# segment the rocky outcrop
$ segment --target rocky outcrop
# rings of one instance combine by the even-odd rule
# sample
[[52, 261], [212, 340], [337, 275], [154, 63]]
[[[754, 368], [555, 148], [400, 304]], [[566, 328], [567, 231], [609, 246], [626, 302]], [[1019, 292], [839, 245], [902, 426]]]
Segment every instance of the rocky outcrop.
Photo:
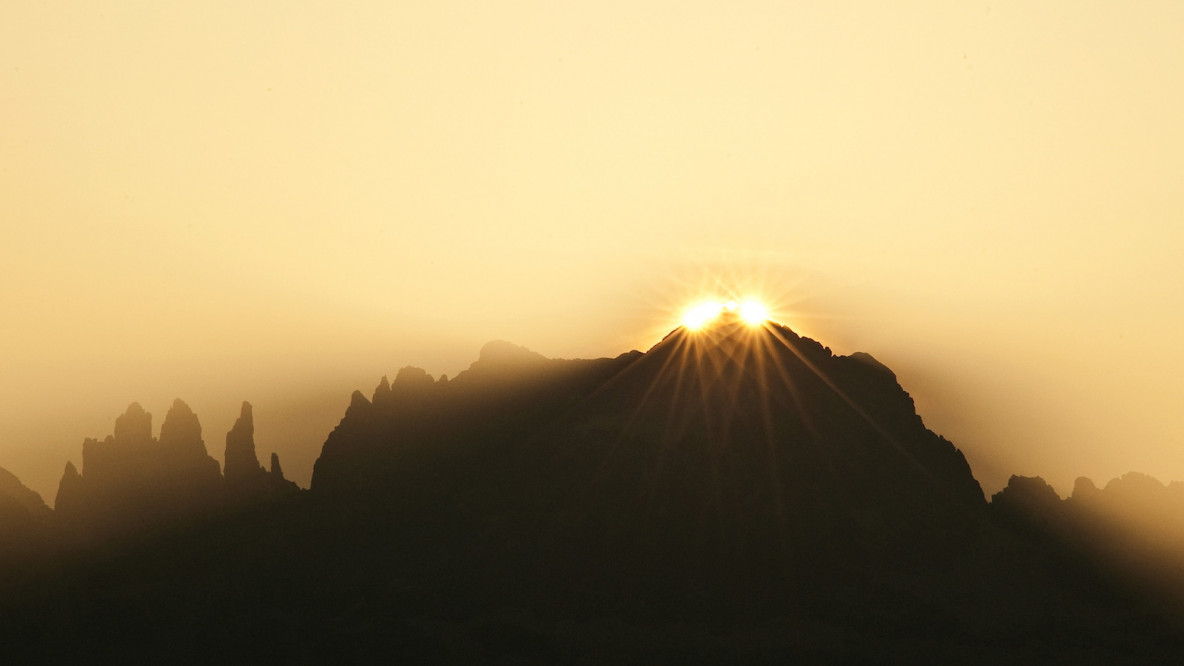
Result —
[[85, 439], [83, 446], [83, 463], [81, 471], [67, 463], [59, 489], [55, 513], [62, 524], [90, 534], [104, 534], [134, 531], [144, 526], [207, 510], [221, 504], [221, 475], [218, 462], [209, 456], [202, 439], [200, 423], [189, 406], [179, 399], [173, 403], [162, 425], [159, 439], [152, 438], [151, 415], [135, 402], [116, 420], [114, 433], [103, 440]]
[[424, 369], [411, 366], [403, 367], [397, 374], [396, 378], [391, 387], [391, 392], [395, 395], [405, 395], [430, 390], [436, 382]]
[[1005, 507], [1028, 511], [1033, 510], [1050, 510], [1060, 505], [1061, 499], [1054, 489], [1040, 477], [1028, 477], [1016, 475], [1012, 475], [1007, 486], [999, 492], [992, 496], [992, 503], [998, 507]]
[[72, 462], [67, 462], [58, 489], [55, 501], [55, 511], [60, 516], [76, 517], [83, 513], [86, 499], [85, 485], [81, 476]]
[[292, 493], [300, 491], [294, 482], [284, 479], [284, 472], [279, 466], [279, 455], [271, 453], [271, 469], [266, 471], [259, 463], [255, 450], [255, 417], [250, 403], [244, 402], [237, 421], [226, 435], [226, 467], [225, 471], [226, 487], [233, 500], [257, 499]]
[[196, 415], [181, 399], [175, 399], [161, 427], [159, 442], [163, 455], [178, 467], [190, 467], [201, 468], [204, 473], [218, 470], [217, 462], [209, 456], [202, 437], [201, 427]]
[[152, 441], [151, 414], [147, 413], [138, 403], [133, 402], [122, 415], [116, 418], [113, 437], [122, 444], [129, 447], [136, 446], [149, 446]]
[[1062, 534], [1067, 528], [1067, 513], [1065, 504], [1056, 492], [1043, 478], [1012, 475], [1006, 487], [991, 497], [991, 508], [997, 519], [1010, 527], [1029, 534], [1043, 537]]
[[240, 415], [226, 436], [226, 444], [224, 456], [224, 475], [228, 484], [249, 482], [260, 477], [265, 473], [256, 456], [254, 437], [253, 411], [250, 403], [243, 401]]
[[152, 416], [137, 403], [133, 402], [124, 413], [116, 418], [113, 435], [109, 435], [102, 441], [90, 438], [84, 440], [82, 454], [82, 474], [87, 474], [93, 479], [122, 475], [127, 471], [123, 468], [131, 461], [138, 461], [152, 456], [155, 444], [152, 434]]
[[268, 473], [268, 487], [272, 494], [288, 494], [298, 492], [299, 488], [294, 482], [286, 479], [282, 470], [279, 457], [277, 453], [273, 452], [270, 457], [270, 465]]
[[508, 371], [518, 373], [533, 367], [537, 368], [549, 363], [550, 359], [525, 347], [502, 340], [494, 340], [484, 345], [479, 353], [478, 360], [471, 365], [469, 371], [478, 374], [482, 372]]
[[389, 403], [392, 398], [392, 393], [391, 386], [386, 375], [381, 378], [379, 385], [376, 388], [371, 400], [372, 403], [379, 404]]
[[282, 495], [297, 492], [298, 488], [295, 483], [285, 479], [280, 467], [278, 455], [272, 452], [270, 470], [265, 470], [258, 461], [254, 439], [253, 409], [250, 403], [243, 402], [239, 417], [226, 436], [225, 463], [224, 475], [226, 487], [232, 499], [237, 501]]
[[1099, 495], [1100, 491], [1092, 480], [1086, 477], [1078, 477], [1075, 481], [1073, 490], [1070, 498], [1076, 501], [1083, 502], [1089, 502], [1094, 500]]

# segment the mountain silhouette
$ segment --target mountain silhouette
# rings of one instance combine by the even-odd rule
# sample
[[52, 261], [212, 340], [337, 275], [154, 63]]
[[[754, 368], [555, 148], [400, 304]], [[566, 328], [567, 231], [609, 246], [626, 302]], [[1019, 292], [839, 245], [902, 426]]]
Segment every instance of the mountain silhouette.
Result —
[[247, 483], [264, 475], [265, 471], [259, 463], [255, 450], [253, 412], [252, 406], [247, 402], [243, 402], [240, 415], [226, 436], [226, 445], [224, 455], [224, 475], [228, 483]]
[[18, 478], [7, 470], [0, 468], [0, 538], [15, 531], [27, 529], [36, 523], [44, 521], [50, 516], [51, 511], [39, 494], [22, 484]]
[[1119, 581], [1139, 598], [1156, 607], [1158, 612], [1184, 623], [1184, 485], [1179, 482], [1165, 484], [1146, 474], [1131, 472], [1107, 482], [1100, 490], [1089, 478], [1079, 477], [1070, 496], [1062, 499], [1041, 477], [1012, 476], [1007, 486], [993, 497], [991, 508], [1000, 519], [1045, 547], [1071, 550], [1078, 561]]
[[[887, 654], [885, 646], [937, 635], [990, 643], [1016, 625], [1037, 629], [1038, 640], [1080, 639], [1097, 649], [1096, 641], [1121, 631], [1108, 586], [1077, 585], [1090, 571], [1064, 568], [1062, 553], [1032, 548], [999, 526], [960, 451], [925, 427], [893, 373], [866, 353], [841, 356], [777, 323], [755, 328], [727, 318], [706, 330], [677, 329], [647, 352], [593, 360], [552, 360], [503, 342], [488, 344], [475, 364], [449, 381], [433, 381], [419, 368], [403, 368], [392, 385], [383, 379], [370, 401], [358, 391], [317, 461], [310, 494], [360, 526], [365, 539], [338, 542], [411, 572], [444, 607], [488, 610], [506, 605], [564, 618], [609, 617], [642, 623], [657, 617], [726, 632], [788, 616], [867, 642], [861, 648], [825, 639], [821, 652], [855, 659]], [[1058, 615], [1045, 617], [1043, 599], [1072, 599]], [[802, 645], [761, 634], [790, 653], [801, 654]]]
[[32, 515], [44, 515], [48, 513], [49, 509], [39, 494], [23, 485], [16, 476], [7, 470], [0, 468], [0, 501], [18, 511], [26, 512]]
[[961, 451], [926, 427], [892, 371], [864, 352], [843, 356], [772, 321], [753, 327], [726, 313], [703, 330], [676, 329], [648, 351], [588, 360], [551, 359], [506, 341], [489, 342], [470, 367], [449, 380], [410, 366], [382, 379], [370, 397], [355, 391], [339, 425], [327, 436], [307, 493], [284, 479], [277, 455], [265, 471], [255, 452], [253, 407], [246, 402], [226, 438], [223, 471], [207, 453], [196, 415], [178, 399], [154, 439], [150, 415], [133, 403], [105, 440], [85, 440], [81, 471], [67, 462], [52, 515], [0, 474], [0, 510], [8, 497], [32, 517], [0, 578], [0, 631], [11, 656], [36, 661], [107, 658], [212, 662], [369, 661], [544, 663], [844, 662], [1170, 661], [1184, 656], [1184, 598], [1151, 595], [1145, 580], [1127, 574], [1147, 558], [1121, 561], [1097, 543], [1135, 543], [1100, 518], [1155, 505], [1155, 520], [1169, 521], [1178, 488], [1131, 475], [1100, 490], [1084, 480], [1066, 501], [1039, 479], [1016, 478], [988, 504]]
[[[756, 329], [736, 320], [702, 331], [678, 329], [646, 353], [589, 361], [552, 360], [506, 343], [490, 343], [473, 366], [447, 382], [431, 382], [421, 370], [404, 368], [390, 387], [380, 383], [371, 402], [358, 392], [317, 462], [310, 490], [317, 496], [348, 501], [432, 522], [434, 532], [457, 536], [436, 548], [485, 553], [486, 566], [505, 565], [510, 579], [532, 566], [503, 551], [503, 543], [523, 541], [547, 550], [555, 578], [602, 591], [623, 578], [638, 582], [628, 590], [690, 608], [672, 592], [693, 590], [698, 603], [716, 613], [726, 605], [784, 611], [792, 589], [823, 595], [834, 576], [867, 575], [897, 566], [922, 567], [967, 547], [967, 532], [985, 511], [985, 499], [960, 451], [925, 428], [893, 374], [868, 355], [843, 357], [774, 323]], [[485, 532], [487, 539], [478, 543], [464, 536]]]
[[265, 473], [254, 454], [252, 411], [249, 403], [244, 403], [241, 416], [227, 436], [227, 474], [224, 479], [220, 466], [207, 452], [198, 418], [184, 401], [175, 400], [161, 425], [159, 439], [152, 436], [151, 415], [135, 402], [115, 422], [114, 433], [103, 440], [86, 439], [83, 444], [81, 473], [71, 462], [67, 462], [55, 501], [55, 518], [75, 534], [90, 537], [132, 533], [152, 525], [181, 520], [225, 507], [232, 491], [235, 497], [286, 490], [296, 492], [295, 484]]
[[226, 485], [231, 494], [238, 498], [268, 496], [297, 492], [298, 488], [295, 483], [284, 478], [278, 455], [271, 453], [269, 469], [265, 470], [260, 464], [255, 450], [253, 410], [251, 403], [243, 401], [240, 415], [226, 436], [223, 473]]

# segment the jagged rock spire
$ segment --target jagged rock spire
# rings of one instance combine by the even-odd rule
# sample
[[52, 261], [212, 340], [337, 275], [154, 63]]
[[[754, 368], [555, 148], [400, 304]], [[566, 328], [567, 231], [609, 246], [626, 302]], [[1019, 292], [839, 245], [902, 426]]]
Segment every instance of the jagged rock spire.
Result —
[[391, 397], [391, 385], [388, 380], [387, 376], [384, 375], [375, 390], [372, 400], [372, 404], [378, 404], [388, 402]]
[[252, 405], [244, 400], [242, 404], [240, 415], [226, 436], [226, 445], [224, 457], [224, 475], [228, 482], [237, 482], [244, 479], [254, 478], [262, 475], [264, 471], [257, 458], [253, 435], [254, 431]]
[[159, 441], [162, 448], [175, 455], [187, 457], [202, 458], [208, 456], [201, 434], [201, 427], [196, 415], [186, 403], [178, 398], [173, 403], [162, 424]]
[[282, 481], [284, 478], [278, 454], [273, 452], [270, 459], [270, 474], [274, 479]]
[[79, 502], [83, 501], [85, 491], [83, 487], [83, 479], [72, 462], [67, 462], [59, 486], [55, 500], [54, 509], [60, 516], [71, 516], [78, 510]]

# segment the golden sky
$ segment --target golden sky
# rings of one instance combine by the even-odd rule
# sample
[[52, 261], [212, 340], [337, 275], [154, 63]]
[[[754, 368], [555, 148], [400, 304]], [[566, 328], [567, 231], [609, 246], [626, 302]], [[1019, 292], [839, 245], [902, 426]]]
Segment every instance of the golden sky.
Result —
[[79, 463], [82, 438], [105, 436], [128, 402], [140, 401], [159, 425], [172, 398], [182, 396], [201, 417], [207, 446], [218, 459], [241, 400], [254, 402], [259, 453], [279, 451], [288, 475], [306, 486], [316, 454], [356, 387], [367, 391], [406, 363], [455, 375], [489, 339], [506, 338], [552, 357], [598, 356], [648, 348], [717, 277], [723, 289], [764, 291], [785, 323], [843, 353], [866, 350], [894, 369], [928, 425], [963, 449], [989, 492], [1012, 474], [1042, 475], [1064, 494], [1079, 474], [1102, 482], [1130, 470], [1184, 480], [1184, 355], [1179, 346], [1184, 323], [1184, 2], [418, 2], [6, 2], [0, 11], [0, 463], [52, 501], [66, 459]]

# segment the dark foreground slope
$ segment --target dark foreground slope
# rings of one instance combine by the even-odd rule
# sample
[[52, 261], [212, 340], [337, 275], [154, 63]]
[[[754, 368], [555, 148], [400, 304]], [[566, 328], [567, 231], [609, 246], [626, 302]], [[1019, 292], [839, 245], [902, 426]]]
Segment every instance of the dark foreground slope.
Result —
[[[960, 451], [925, 427], [892, 373], [868, 355], [841, 356], [778, 325], [751, 328], [726, 320], [704, 331], [677, 330], [648, 352], [587, 361], [551, 360], [507, 343], [490, 343], [470, 369], [447, 382], [407, 367], [367, 398], [357, 392], [344, 418], [325, 443], [309, 492], [282, 494], [264, 502], [238, 502], [85, 548], [66, 540], [4, 587], [3, 625], [11, 652], [41, 659], [105, 655], [219, 662], [377, 660], [519, 663], [652, 663], [786, 661], [967, 662], [1168, 659], [1181, 653], [1173, 629], [1065, 551], [1039, 545], [991, 512]], [[228, 436], [227, 478], [260, 476], [243, 422]], [[246, 462], [232, 466], [231, 443]]]

